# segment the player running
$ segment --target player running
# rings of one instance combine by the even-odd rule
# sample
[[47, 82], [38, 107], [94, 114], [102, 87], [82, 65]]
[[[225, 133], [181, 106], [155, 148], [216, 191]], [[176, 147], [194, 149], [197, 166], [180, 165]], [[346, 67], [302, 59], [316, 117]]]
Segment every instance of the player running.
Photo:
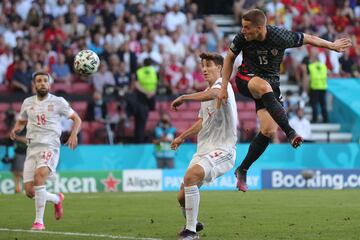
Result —
[[203, 74], [209, 86], [205, 91], [187, 95], [183, 95], [179, 97], [172, 102], [171, 107], [174, 110], [187, 100], [197, 101], [201, 101], [201, 107], [199, 112], [198, 119], [193, 126], [188, 129], [172, 141], [171, 146], [175, 151], [184, 141], [187, 137], [197, 134], [197, 151], [194, 155], [185, 174], [181, 188], [178, 194], [178, 200], [186, 217], [186, 226], [178, 235], [178, 239], [199, 239], [197, 231], [202, 230], [203, 225], [197, 222], [200, 197], [199, 188], [203, 184], [209, 184], [215, 179], [221, 176], [233, 168], [235, 162], [236, 154], [235, 146], [237, 141], [237, 134], [236, 130], [238, 118], [237, 115], [235, 98], [231, 85], [227, 85], [227, 93], [229, 97], [220, 109], [216, 109], [216, 99], [219, 93], [222, 84], [221, 73], [223, 62], [223, 57], [215, 53], [203, 53], [200, 55]]
[[61, 128], [60, 117], [65, 116], [73, 120], [74, 122], [71, 134], [66, 144], [72, 149], [76, 148], [78, 142], [77, 137], [81, 124], [81, 120], [64, 98], [55, 96], [49, 93], [50, 88], [49, 75], [44, 72], [36, 72], [33, 76], [33, 84], [37, 95], [26, 98], [23, 103], [21, 109], [20, 116], [11, 132], [10, 138], [15, 139], [17, 133], [19, 133], [26, 125], [27, 129], [26, 137], [28, 146], [26, 156], [23, 175], [25, 192], [28, 197], [35, 200], [36, 217], [31, 229], [34, 230], [44, 230], [45, 226], [43, 220], [46, 202], [49, 201], [53, 202], [55, 207], [55, 217], [58, 221], [63, 215], [62, 204], [65, 196], [61, 193], [57, 194], [53, 194], [46, 191], [46, 180], [55, 173], [59, 158]]
[[282, 129], [293, 147], [297, 148], [303, 141], [302, 137], [297, 134], [294, 129], [290, 127], [286, 113], [281, 103], [279, 72], [285, 49], [302, 46], [304, 44], [310, 44], [317, 47], [321, 47], [340, 52], [344, 51], [351, 46], [351, 40], [344, 38], [330, 42], [314, 36], [302, 33], [289, 31], [279, 27], [266, 25], [267, 20], [265, 15], [261, 10], [253, 9], [245, 13], [242, 17], [242, 31], [236, 35], [224, 60], [223, 74], [223, 84], [218, 96], [217, 107], [220, 107], [220, 102], [227, 99], [227, 87], [233, 67], [234, 60], [238, 54], [243, 53], [243, 62], [238, 68], [236, 79], [237, 87], [240, 93], [255, 100], [256, 110], [260, 125], [260, 133], [252, 140], [247, 154], [242, 163], [235, 172], [238, 180], [237, 184], [237, 188], [242, 191], [247, 191], [246, 180], [246, 173], [249, 168], [262, 154], [270, 143], [271, 138], [276, 132], [278, 125]]

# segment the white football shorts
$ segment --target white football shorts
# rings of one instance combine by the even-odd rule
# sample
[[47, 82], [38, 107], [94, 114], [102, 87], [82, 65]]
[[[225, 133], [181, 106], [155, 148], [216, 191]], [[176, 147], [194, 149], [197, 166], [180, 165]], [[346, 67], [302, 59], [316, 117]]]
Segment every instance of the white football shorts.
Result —
[[50, 146], [46, 146], [42, 145], [38, 146], [30, 146], [27, 148], [26, 159], [24, 165], [23, 175], [23, 179], [24, 183], [34, 181], [35, 171], [38, 168], [43, 167], [47, 167], [50, 169], [49, 180], [55, 176], [56, 168], [58, 164], [59, 158], [59, 148], [54, 148]]
[[194, 154], [193, 158], [190, 163], [188, 168], [189, 168], [196, 164], [200, 165], [204, 170], [205, 174], [204, 179], [201, 184], [205, 184], [207, 185], [214, 181], [217, 178], [223, 175], [229, 171], [234, 167], [236, 156], [236, 150], [234, 149], [230, 151], [216, 150], [204, 155], [200, 155]]

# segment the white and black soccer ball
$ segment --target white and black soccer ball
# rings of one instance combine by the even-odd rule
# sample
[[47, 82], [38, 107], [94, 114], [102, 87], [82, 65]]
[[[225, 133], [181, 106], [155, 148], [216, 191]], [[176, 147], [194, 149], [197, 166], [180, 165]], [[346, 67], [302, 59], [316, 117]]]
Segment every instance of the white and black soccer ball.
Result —
[[97, 72], [98, 68], [100, 64], [100, 60], [97, 54], [94, 52], [90, 50], [82, 50], [76, 54], [74, 61], [74, 70], [79, 74], [88, 76], [96, 72]]

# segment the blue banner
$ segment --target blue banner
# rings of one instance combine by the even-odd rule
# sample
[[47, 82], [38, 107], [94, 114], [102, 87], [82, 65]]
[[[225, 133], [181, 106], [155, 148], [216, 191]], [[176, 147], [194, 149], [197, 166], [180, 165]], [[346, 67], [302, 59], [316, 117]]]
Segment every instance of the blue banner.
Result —
[[[179, 191], [186, 170], [163, 170], [163, 191]], [[203, 190], [236, 190], [236, 179], [234, 173], [234, 168], [224, 175], [216, 179], [209, 185], [204, 185], [200, 188]], [[260, 190], [262, 181], [261, 180], [261, 171], [255, 168], [250, 170], [247, 176], [247, 183], [250, 190]]]
[[313, 170], [262, 170], [262, 183], [263, 189], [333, 189], [356, 188], [360, 188], [360, 169], [317, 169]]
[[[251, 169], [299, 169], [314, 168], [318, 169], [327, 168], [333, 169], [337, 168], [344, 169], [360, 168], [360, 144], [351, 143], [349, 144], [304, 144], [298, 149], [294, 150], [290, 144], [271, 144], [261, 157], [254, 163]], [[106, 171], [130, 169], [156, 169], [156, 160], [154, 154], [154, 145], [150, 144], [143, 144], [139, 145], [81, 145], [74, 151], [65, 146], [61, 147], [59, 166], [57, 171], [88, 171], [101, 170]], [[179, 147], [175, 157], [175, 169], [186, 169], [196, 150], [196, 144], [184, 144]], [[237, 144], [236, 166], [240, 165], [248, 150], [248, 144]], [[0, 171], [6, 171], [11, 167], [0, 162]], [[0, 147], [0, 159], [5, 155], [4, 147]]]

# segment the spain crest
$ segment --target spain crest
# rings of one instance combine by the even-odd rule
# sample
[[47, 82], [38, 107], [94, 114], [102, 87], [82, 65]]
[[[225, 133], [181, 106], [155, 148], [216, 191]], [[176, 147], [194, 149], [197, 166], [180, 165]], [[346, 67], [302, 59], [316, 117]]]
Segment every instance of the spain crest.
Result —
[[53, 104], [49, 104], [48, 107], [48, 111], [50, 112], [54, 111], [54, 105]]

